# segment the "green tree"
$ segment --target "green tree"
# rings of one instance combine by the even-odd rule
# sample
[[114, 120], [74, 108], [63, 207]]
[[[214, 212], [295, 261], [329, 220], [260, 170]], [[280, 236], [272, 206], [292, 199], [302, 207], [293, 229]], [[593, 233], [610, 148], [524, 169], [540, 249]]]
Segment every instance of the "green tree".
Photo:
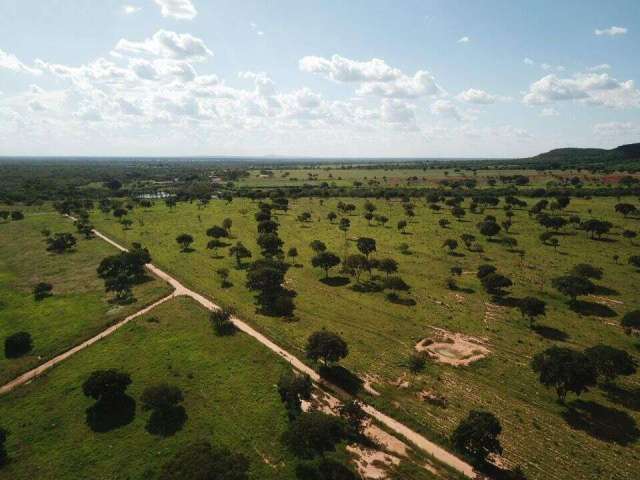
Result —
[[625, 329], [636, 330], [640, 330], [640, 310], [635, 310], [627, 312], [621, 319], [621, 324]]
[[53, 286], [49, 283], [44, 282], [40, 282], [34, 287], [33, 292], [34, 298], [36, 301], [40, 301], [49, 296], [50, 296], [53, 289]]
[[50, 236], [46, 239], [47, 245], [47, 251], [51, 251], [60, 254], [68, 251], [74, 248], [77, 242], [76, 238], [70, 233], [56, 233], [52, 236]]
[[289, 370], [282, 374], [277, 384], [278, 392], [283, 403], [284, 403], [290, 419], [297, 417], [302, 412], [301, 405], [302, 400], [310, 400], [313, 386], [311, 379], [308, 375], [301, 375]]
[[112, 403], [116, 402], [124, 396], [127, 389], [132, 382], [129, 374], [113, 369], [106, 370], [97, 370], [92, 372], [87, 380], [82, 385], [82, 390], [85, 396], [90, 397], [99, 402]]
[[585, 349], [584, 354], [594, 367], [599, 375], [603, 377], [607, 382], [611, 382], [621, 375], [627, 376], [635, 373], [637, 368], [635, 360], [626, 351], [602, 344]]
[[263, 233], [258, 236], [257, 242], [261, 249], [263, 255], [270, 258], [282, 255], [282, 251], [283, 241], [279, 238], [277, 234], [273, 233]]
[[376, 251], [376, 242], [373, 238], [365, 237], [359, 237], [356, 242], [358, 250], [368, 259], [370, 254]]
[[338, 334], [326, 330], [322, 330], [314, 333], [308, 338], [305, 350], [307, 358], [313, 361], [321, 360], [326, 365], [337, 362], [347, 356], [349, 352], [347, 344]]
[[282, 436], [283, 443], [296, 455], [302, 458], [312, 458], [318, 455], [323, 455], [325, 452], [334, 451], [337, 444], [345, 438], [346, 430], [344, 422], [342, 418], [316, 411], [299, 414], [289, 425], [288, 429]]
[[532, 369], [539, 374], [539, 380], [541, 384], [549, 388], [555, 388], [559, 401], [563, 403], [568, 392], [573, 392], [578, 396], [596, 384], [597, 372], [593, 365], [584, 353], [568, 348], [554, 346], [535, 355], [531, 363]]
[[328, 278], [330, 269], [340, 264], [340, 258], [332, 252], [326, 251], [322, 251], [312, 258], [312, 266], [316, 268], [322, 268], [325, 272], [325, 278]]
[[244, 455], [232, 452], [224, 447], [213, 447], [207, 442], [199, 442], [184, 447], [167, 463], [161, 469], [159, 480], [175, 480], [179, 479], [200, 480], [249, 480], [249, 461]]
[[472, 410], [465, 419], [460, 422], [452, 434], [451, 441], [455, 448], [473, 461], [476, 466], [480, 466], [484, 464], [490, 455], [501, 454], [503, 450], [499, 438], [502, 428], [500, 422], [492, 413], [484, 411]]
[[182, 233], [176, 237], [176, 241], [181, 248], [181, 252], [185, 252], [189, 250], [190, 246], [194, 241], [194, 239], [192, 235], [186, 233]]
[[18, 358], [27, 354], [33, 349], [33, 343], [31, 335], [27, 332], [17, 332], [5, 338], [4, 345], [4, 353], [6, 358], [11, 359]]
[[528, 318], [531, 326], [535, 323], [536, 318], [539, 316], [544, 316], [546, 313], [546, 303], [538, 298], [527, 296], [518, 301], [518, 308], [522, 316]]
[[566, 296], [570, 297], [571, 301], [575, 302], [578, 296], [587, 295], [593, 293], [595, 286], [589, 279], [581, 276], [567, 275], [552, 279], [552, 286], [561, 293]]
[[251, 252], [239, 241], [229, 249], [229, 256], [234, 257], [236, 261], [237, 268], [242, 268], [242, 260], [246, 258], [251, 258], [252, 256]]

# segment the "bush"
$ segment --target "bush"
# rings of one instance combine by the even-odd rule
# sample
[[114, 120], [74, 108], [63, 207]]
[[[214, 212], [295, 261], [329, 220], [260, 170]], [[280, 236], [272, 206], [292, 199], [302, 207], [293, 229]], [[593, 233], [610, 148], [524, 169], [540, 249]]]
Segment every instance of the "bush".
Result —
[[213, 447], [206, 441], [189, 445], [178, 452], [173, 459], [162, 467], [159, 479], [164, 480], [186, 479], [193, 480], [248, 480], [249, 462], [244, 455], [232, 452], [225, 447]]
[[26, 354], [32, 350], [33, 346], [31, 335], [26, 332], [19, 332], [5, 338], [4, 350], [6, 358], [17, 358]]
[[412, 352], [408, 360], [408, 366], [409, 370], [413, 373], [417, 373], [424, 370], [425, 366], [426, 366], [427, 356], [424, 352]]
[[215, 331], [218, 336], [225, 336], [234, 334], [236, 331], [235, 325], [232, 321], [233, 311], [230, 309], [220, 308], [222, 309], [216, 309], [211, 311], [210, 318]]
[[309, 459], [327, 452], [335, 450], [335, 446], [345, 437], [346, 431], [345, 423], [343, 419], [317, 411], [312, 412], [303, 413], [289, 424], [289, 429], [282, 436], [283, 443], [296, 455], [300, 457]]
[[50, 283], [40, 282], [34, 287], [33, 291], [34, 299], [37, 301], [43, 300], [45, 298], [51, 295], [53, 287]]
[[382, 287], [383, 289], [403, 291], [409, 291], [410, 287], [401, 277], [397, 276], [389, 276], [382, 281]]

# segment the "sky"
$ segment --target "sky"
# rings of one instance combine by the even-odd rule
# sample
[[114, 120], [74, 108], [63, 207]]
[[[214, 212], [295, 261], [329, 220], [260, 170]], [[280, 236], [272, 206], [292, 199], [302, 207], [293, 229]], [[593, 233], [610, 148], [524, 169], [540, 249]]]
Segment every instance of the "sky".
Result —
[[478, 0], [276, 0], [0, 0], [0, 155], [175, 156], [225, 155], [248, 156], [370, 157], [522, 157], [565, 146], [611, 147], [640, 141], [640, 0], [540, 0], [536, 1]]

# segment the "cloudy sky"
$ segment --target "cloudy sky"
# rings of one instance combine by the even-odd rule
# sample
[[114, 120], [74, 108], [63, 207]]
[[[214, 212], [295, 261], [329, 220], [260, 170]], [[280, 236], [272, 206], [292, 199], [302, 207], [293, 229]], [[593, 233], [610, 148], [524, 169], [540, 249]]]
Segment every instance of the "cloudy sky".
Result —
[[640, 0], [554, 0], [523, 1], [492, 0], [325, 0], [321, 1], [179, 0], [0, 0], [0, 155], [200, 155], [407, 156], [441, 157], [523, 156], [562, 146], [611, 146], [640, 141]]

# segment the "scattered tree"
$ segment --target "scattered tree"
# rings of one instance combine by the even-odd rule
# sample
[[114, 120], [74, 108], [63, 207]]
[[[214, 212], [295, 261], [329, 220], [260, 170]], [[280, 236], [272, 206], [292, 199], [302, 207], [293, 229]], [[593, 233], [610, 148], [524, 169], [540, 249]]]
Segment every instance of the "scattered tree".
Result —
[[4, 347], [4, 353], [6, 358], [11, 359], [18, 358], [28, 353], [32, 350], [33, 346], [31, 335], [26, 332], [17, 332], [5, 338]]
[[467, 417], [460, 422], [454, 431], [451, 438], [452, 443], [456, 449], [471, 459], [476, 466], [482, 466], [487, 460], [490, 455], [502, 454], [502, 447], [498, 438], [502, 430], [500, 422], [492, 413], [484, 411], [472, 410]]
[[568, 392], [573, 392], [578, 396], [596, 384], [597, 376], [597, 371], [584, 353], [568, 348], [554, 346], [535, 355], [531, 364], [534, 371], [539, 374], [539, 382], [547, 387], [555, 388], [559, 401], [563, 403]]
[[308, 339], [307, 344], [305, 349], [307, 358], [313, 361], [321, 360], [326, 365], [337, 362], [348, 355], [348, 348], [346, 343], [338, 334], [324, 330], [313, 333]]

